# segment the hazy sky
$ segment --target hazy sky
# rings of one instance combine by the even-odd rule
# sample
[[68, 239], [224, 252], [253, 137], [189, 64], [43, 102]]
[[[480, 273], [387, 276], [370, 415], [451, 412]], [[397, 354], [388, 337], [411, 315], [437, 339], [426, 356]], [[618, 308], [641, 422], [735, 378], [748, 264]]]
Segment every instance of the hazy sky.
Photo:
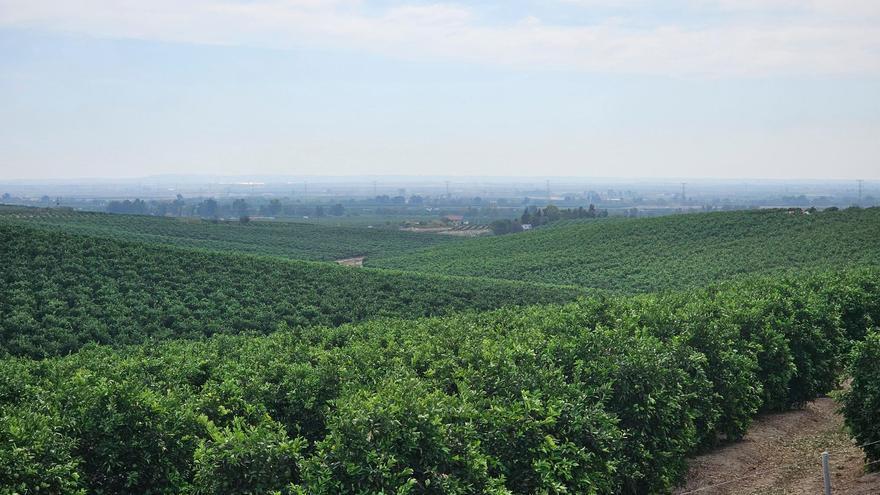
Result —
[[880, 0], [487, 0], [450, 2], [339, 0], [0, 0], [0, 179], [101, 176], [130, 177], [165, 173], [487, 175], [656, 177], [661, 176], [880, 179]]

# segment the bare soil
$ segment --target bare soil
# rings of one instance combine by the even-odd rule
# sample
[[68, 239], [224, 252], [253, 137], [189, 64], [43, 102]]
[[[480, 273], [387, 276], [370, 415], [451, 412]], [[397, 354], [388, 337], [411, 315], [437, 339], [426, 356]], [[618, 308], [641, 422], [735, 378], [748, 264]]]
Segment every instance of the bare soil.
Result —
[[450, 230], [450, 227], [403, 227], [398, 230], [409, 232], [422, 233], [441, 233]]
[[337, 263], [344, 266], [357, 267], [362, 267], [365, 259], [364, 255], [360, 257], [347, 258], [336, 260], [336, 264]]
[[837, 411], [838, 405], [830, 398], [821, 398], [810, 403], [802, 410], [766, 415], [757, 418], [744, 439], [691, 459], [685, 484], [673, 493], [681, 495], [688, 493], [736, 495], [754, 494], [767, 495], [811, 495], [823, 493], [821, 453], [826, 450], [830, 453], [830, 463], [833, 495], [880, 495], [880, 473], [867, 474], [865, 470], [863, 452], [855, 446], [844, 428], [842, 417]]
[[461, 230], [457, 230], [452, 229], [438, 232], [439, 234], [463, 237], [476, 237], [488, 235], [492, 233], [491, 229], [481, 229]]

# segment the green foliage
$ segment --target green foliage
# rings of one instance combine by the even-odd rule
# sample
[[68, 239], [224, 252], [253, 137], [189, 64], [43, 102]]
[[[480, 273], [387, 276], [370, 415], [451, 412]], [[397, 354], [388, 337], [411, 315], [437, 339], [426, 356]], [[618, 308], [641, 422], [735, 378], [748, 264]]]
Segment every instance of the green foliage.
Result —
[[305, 223], [279, 222], [256, 222], [246, 215], [241, 215], [233, 222], [217, 222], [137, 215], [123, 215], [51, 209], [9, 207], [0, 209], [0, 223], [23, 224], [52, 231], [93, 235], [100, 237], [167, 245], [200, 248], [230, 252], [277, 256], [294, 259], [325, 261], [361, 256], [403, 254], [415, 249], [459, 242], [461, 238], [445, 235], [407, 232], [396, 230], [322, 226]]
[[[847, 343], [840, 320], [840, 308], [811, 288], [814, 283], [791, 280], [774, 282], [769, 279], [762, 281], [749, 281], [741, 284], [742, 291], [751, 295], [745, 299], [735, 293], [720, 294], [716, 296], [720, 301], [724, 312], [741, 330], [741, 335], [753, 344], [758, 356], [758, 376], [763, 389], [763, 410], [785, 410], [793, 406], [800, 406], [818, 395], [827, 393], [835, 388], [841, 366], [840, 357], [845, 351]], [[876, 276], [872, 270], [860, 272], [859, 277], [869, 278]]]
[[5, 495], [21, 494], [76, 494], [85, 495], [86, 491], [82, 482], [79, 468], [80, 460], [72, 455], [74, 440], [64, 435], [59, 415], [49, 415], [35, 411], [29, 408], [9, 406], [0, 409], [0, 494]]
[[523, 283], [355, 269], [330, 264], [272, 259], [245, 255], [225, 254], [46, 231], [20, 226], [0, 224], [0, 251], [4, 257], [0, 269], [0, 354], [42, 357], [70, 353], [91, 342], [102, 344], [128, 344], [170, 338], [197, 338], [214, 334], [269, 333], [282, 326], [338, 325], [383, 316], [419, 317], [441, 315], [460, 310], [483, 310], [518, 304], [534, 304], [572, 300], [582, 292], [578, 289]]
[[91, 493], [107, 494], [124, 493], [161, 494], [176, 493], [190, 475], [192, 457], [200, 427], [191, 409], [186, 407], [177, 394], [149, 389], [137, 381], [112, 378], [88, 371], [80, 371], [70, 376], [68, 382], [57, 384], [59, 409], [65, 419], [75, 418], [75, 423], [69, 426], [68, 435], [76, 435], [77, 443], [74, 453], [82, 461], [82, 470], [89, 483]]
[[[458, 494], [667, 493], [682, 477], [686, 456], [744, 434], [757, 411], [794, 408], [835, 388], [840, 370], [848, 360], [854, 384], [844, 400], [845, 419], [860, 443], [878, 440], [880, 336], [865, 331], [880, 321], [880, 274], [875, 267], [792, 277], [779, 274], [878, 263], [879, 210], [852, 210], [805, 215], [773, 211], [683, 216], [640, 221], [559, 222], [536, 232], [432, 248], [404, 256], [404, 250], [435, 244], [436, 239], [274, 224], [187, 223], [165, 219], [6, 209], [0, 215], [0, 353], [47, 359], [0, 358], [0, 493], [104, 493]], [[523, 282], [346, 268], [329, 264], [278, 259], [278, 255], [323, 259], [368, 253], [376, 265], [537, 281], [551, 280], [630, 292], [695, 286], [751, 273], [769, 274], [676, 293], [582, 297], [581, 289]], [[880, 444], [867, 449], [868, 459], [880, 459]], [[524, 308], [509, 305], [568, 303]]]
[[440, 245], [404, 254], [367, 258], [366, 266], [438, 273], [576, 285], [632, 293], [703, 286], [745, 275], [773, 275], [788, 272], [820, 271], [860, 265], [877, 266], [880, 262], [880, 207], [809, 214], [772, 210], [679, 215], [645, 219], [615, 219], [580, 221], [560, 221], [552, 226], [514, 235], [474, 239], [450, 245]]
[[857, 342], [863, 340], [868, 329], [880, 325], [880, 298], [875, 297], [880, 290], [880, 278], [862, 276], [859, 272], [855, 271], [850, 274], [840, 274], [833, 276], [815, 277], [811, 279], [811, 289], [820, 293], [822, 297], [837, 307], [846, 336], [851, 342]]
[[414, 493], [457, 494], [484, 492], [491, 483], [487, 474], [487, 460], [478, 447], [478, 437], [473, 425], [476, 412], [456, 398], [430, 388], [427, 384], [414, 378], [406, 379], [390, 378], [372, 390], [363, 390], [340, 398], [336, 403], [336, 409], [329, 421], [327, 438], [318, 443], [315, 457], [311, 459], [306, 491], [326, 493]]
[[[850, 369], [852, 377], [851, 389], [843, 395], [842, 399], [845, 422], [858, 444], [865, 445], [864, 450], [868, 462], [874, 462], [880, 460], [880, 329], [867, 333], [865, 341], [858, 343], [854, 346]], [[872, 464], [874, 470], [880, 469], [876, 464]]]
[[[34, 361], [12, 358], [0, 361], [1, 441], [27, 452], [18, 458], [0, 454], [0, 474], [36, 493], [37, 482], [92, 493], [289, 493], [293, 494], [428, 493], [668, 493], [684, 473], [685, 457], [721, 439], [740, 436], [757, 410], [798, 404], [828, 390], [843, 359], [843, 312], [860, 311], [853, 305], [841, 305], [823, 296], [823, 283], [869, 291], [878, 275], [875, 269], [808, 279], [758, 279], [675, 294], [593, 298], [559, 306], [519, 308], [419, 320], [381, 319], [336, 328], [298, 327], [265, 336], [218, 335], [202, 341], [177, 341], [118, 348], [89, 346], [70, 356]], [[856, 350], [853, 391], [847, 403], [859, 420], [848, 420], [861, 439], [875, 438], [877, 367], [880, 339], [873, 333]], [[46, 482], [33, 476], [36, 472], [55, 473]]]
[[287, 491], [290, 484], [298, 481], [299, 465], [305, 442], [301, 437], [290, 439], [283, 426], [265, 416], [257, 425], [249, 425], [240, 417], [236, 417], [230, 426], [222, 429], [218, 428], [205, 418], [210, 438], [202, 440], [194, 454], [195, 468], [193, 494], [235, 495], [242, 494], [263, 494]]

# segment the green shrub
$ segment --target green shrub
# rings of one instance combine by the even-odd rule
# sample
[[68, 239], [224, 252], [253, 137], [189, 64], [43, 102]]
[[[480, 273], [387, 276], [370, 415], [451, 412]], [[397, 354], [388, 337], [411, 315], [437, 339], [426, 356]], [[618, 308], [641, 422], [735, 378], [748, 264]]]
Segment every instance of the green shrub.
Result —
[[486, 493], [498, 486], [487, 475], [487, 459], [480, 453], [472, 423], [474, 413], [466, 405], [437, 391], [431, 391], [420, 381], [412, 379], [394, 379], [379, 385], [374, 392], [360, 391], [337, 401], [335, 414], [328, 421], [328, 436], [318, 444], [316, 456], [311, 460], [307, 493], [422, 493], [445, 494]]
[[694, 380], [708, 380], [712, 389], [700, 393], [696, 399], [703, 405], [693, 405], [699, 445], [704, 448], [714, 445], [720, 434], [729, 439], [739, 438], [744, 434], [761, 403], [762, 386], [757, 379], [759, 365], [756, 345], [742, 337], [740, 326], [719, 303], [716, 294], [700, 290], [675, 295], [647, 296], [620, 300], [615, 308], [605, 309], [609, 314], [606, 318], [641, 330], [695, 354], [682, 364]]
[[880, 300], [877, 296], [880, 292], [880, 277], [872, 276], [871, 270], [852, 270], [841, 274], [828, 274], [810, 279], [810, 287], [837, 308], [846, 337], [852, 342], [857, 342], [863, 340], [868, 329], [880, 324]]
[[45, 414], [21, 407], [0, 408], [0, 495], [63, 494], [74, 494], [83, 495], [87, 493], [80, 469], [80, 460], [71, 454], [76, 440], [65, 435], [58, 414]]
[[[603, 353], [600, 347], [595, 348], [593, 355], [585, 355], [585, 359], [599, 360], [601, 368], [606, 374], [595, 383], [610, 383], [612, 392], [607, 408], [619, 418], [619, 426], [624, 433], [622, 459], [618, 474], [626, 493], [642, 493], [668, 491], [686, 470], [685, 456], [694, 450], [699, 441], [696, 422], [697, 416], [694, 404], [699, 402], [699, 398], [710, 393], [710, 383], [700, 374], [689, 374], [690, 360], [698, 358], [688, 350], [661, 345], [652, 337], [622, 340], [613, 332], [605, 331], [605, 348], [611, 345], [609, 341], [618, 341], [620, 346], [619, 355]], [[603, 354], [610, 360], [602, 361]]]
[[758, 377], [763, 389], [762, 409], [779, 411], [800, 406], [819, 395], [827, 393], [836, 387], [841, 366], [841, 357], [846, 351], [847, 343], [841, 323], [839, 309], [821, 294], [811, 290], [808, 284], [788, 279], [759, 279], [734, 286], [718, 296], [733, 321], [741, 330], [742, 337], [753, 344], [757, 352], [758, 364]]
[[[880, 329], [867, 333], [865, 341], [855, 344], [849, 372], [852, 376], [852, 382], [850, 390], [844, 394], [842, 399], [845, 422], [852, 433], [857, 443], [862, 445], [871, 444], [864, 448], [865, 454], [869, 462], [880, 461]], [[879, 465], [873, 464], [874, 470], [880, 469]]]
[[86, 371], [69, 376], [69, 382], [58, 384], [61, 416], [66, 424], [66, 433], [78, 440], [72, 453], [81, 460], [85, 480], [92, 493], [132, 493], [153, 494], [178, 492], [190, 475], [193, 453], [196, 447], [196, 437], [200, 428], [191, 410], [173, 395], [147, 388], [136, 379], [121, 382]]
[[265, 416], [258, 425], [248, 425], [240, 418], [235, 418], [230, 426], [220, 429], [204, 417], [210, 438], [201, 440], [194, 454], [195, 468], [192, 493], [202, 495], [213, 495], [264, 494], [276, 492], [287, 492], [289, 485], [299, 481], [299, 468], [305, 443], [301, 437], [290, 439], [283, 426]]

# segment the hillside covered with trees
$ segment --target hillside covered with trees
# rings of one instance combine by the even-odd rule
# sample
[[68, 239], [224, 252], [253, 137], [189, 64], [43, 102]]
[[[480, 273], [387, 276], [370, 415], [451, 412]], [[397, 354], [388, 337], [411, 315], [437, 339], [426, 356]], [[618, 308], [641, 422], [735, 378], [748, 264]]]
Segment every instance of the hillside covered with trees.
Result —
[[[880, 460], [876, 417], [880, 308], [878, 209], [814, 212], [762, 211], [691, 215], [641, 220], [611, 219], [561, 220], [533, 231], [502, 237], [434, 244], [405, 255], [410, 237], [379, 236], [367, 229], [318, 229], [316, 239], [296, 239], [297, 225], [232, 225], [137, 217], [6, 209], [0, 227], [0, 494], [25, 493], [400, 494], [667, 493], [683, 478], [689, 456], [744, 436], [757, 413], [795, 409], [852, 377], [852, 388], [841, 398], [848, 426], [871, 462]], [[323, 245], [356, 246], [363, 234], [372, 264], [418, 271], [344, 267], [325, 262], [283, 259], [290, 256], [314, 256]]]
[[607, 219], [600, 221], [573, 221], [518, 234], [469, 240], [449, 246], [437, 246], [401, 255], [368, 258], [367, 266], [427, 272], [573, 285], [627, 292], [643, 292], [691, 287], [751, 274], [771, 274], [841, 268], [849, 266], [877, 266], [880, 262], [880, 208], [816, 212], [775, 210], [679, 215], [645, 219]]
[[148, 339], [193, 338], [222, 333], [270, 333], [280, 326], [338, 325], [377, 317], [398, 316], [409, 318], [440, 315], [456, 311], [492, 309], [508, 305], [549, 303], [572, 300], [582, 293], [578, 289], [537, 284], [350, 268], [329, 264], [199, 250], [65, 233], [16, 225], [0, 224], [0, 252], [4, 263], [0, 264], [0, 353], [38, 357], [70, 353], [88, 343], [125, 344], [141, 342]]
[[203, 248], [216, 250], [279, 256], [294, 259], [329, 261], [359, 256], [404, 254], [416, 249], [460, 241], [452, 236], [406, 232], [396, 230], [322, 226], [304, 223], [253, 221], [247, 223], [134, 215], [124, 215], [74, 211], [63, 209], [49, 209], [14, 207], [0, 207], [0, 222], [15, 223], [67, 232], [170, 245]]

